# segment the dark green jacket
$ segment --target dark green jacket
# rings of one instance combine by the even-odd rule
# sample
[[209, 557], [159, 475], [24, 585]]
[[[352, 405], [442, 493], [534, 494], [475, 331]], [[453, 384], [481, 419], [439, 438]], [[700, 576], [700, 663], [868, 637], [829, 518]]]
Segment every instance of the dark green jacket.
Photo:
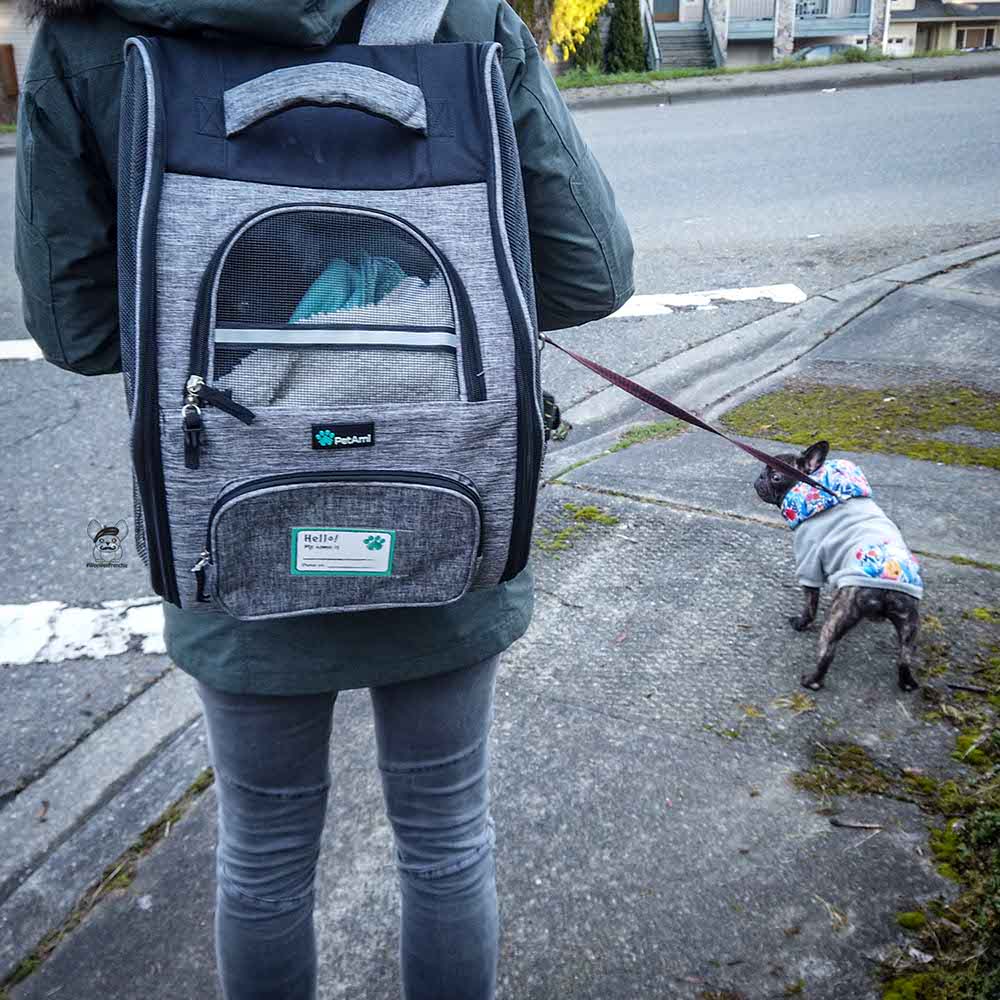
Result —
[[[307, 47], [356, 40], [364, 10], [362, 0], [36, 0], [26, 5], [43, 18], [31, 55], [19, 110], [15, 256], [27, 329], [52, 364], [87, 376], [121, 372], [116, 291], [116, 180], [118, 113], [123, 41], [131, 35], [183, 32], [249, 36], [275, 43]], [[427, 675], [464, 666], [503, 650], [526, 630], [532, 611], [530, 568], [508, 584], [472, 593], [449, 607], [316, 616], [263, 622], [240, 622], [223, 614], [189, 613], [165, 604], [167, 651], [182, 668], [212, 685], [232, 691], [291, 694], [359, 687]], [[574, 124], [528, 30], [504, 0], [451, 0], [436, 39], [440, 42], [496, 39], [503, 46], [503, 64], [522, 162], [540, 326], [548, 331], [577, 325], [609, 315], [632, 294], [632, 243], [608, 183]]]

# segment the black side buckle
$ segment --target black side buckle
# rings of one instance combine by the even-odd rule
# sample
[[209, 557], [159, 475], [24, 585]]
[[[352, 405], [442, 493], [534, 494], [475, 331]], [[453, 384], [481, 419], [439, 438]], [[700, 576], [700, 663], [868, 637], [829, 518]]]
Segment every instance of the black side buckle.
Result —
[[560, 409], [553, 395], [543, 391], [543, 420], [546, 442], [550, 439], [553, 432], [558, 429], [562, 421]]

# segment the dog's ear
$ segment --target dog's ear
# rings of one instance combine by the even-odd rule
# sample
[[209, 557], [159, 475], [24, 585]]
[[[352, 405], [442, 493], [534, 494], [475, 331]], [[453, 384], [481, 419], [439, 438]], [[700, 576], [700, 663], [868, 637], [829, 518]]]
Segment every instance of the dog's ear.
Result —
[[116, 523], [115, 527], [117, 528], [119, 533], [117, 537], [118, 537], [119, 542], [123, 542], [128, 535], [129, 530], [128, 525], [125, 520], [120, 519]]
[[91, 519], [88, 524], [88, 534], [91, 540], [93, 541], [98, 533], [103, 527], [102, 523], [96, 519]]
[[829, 443], [824, 440], [820, 440], [812, 445], [800, 454], [797, 464], [808, 474], [814, 473], [822, 466], [825, 461], [829, 451]]

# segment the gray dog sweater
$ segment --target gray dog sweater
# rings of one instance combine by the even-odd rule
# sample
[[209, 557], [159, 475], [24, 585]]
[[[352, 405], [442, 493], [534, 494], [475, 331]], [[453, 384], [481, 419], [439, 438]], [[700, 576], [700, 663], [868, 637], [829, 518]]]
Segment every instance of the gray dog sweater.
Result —
[[924, 595], [919, 563], [907, 547], [898, 528], [870, 496], [871, 490], [859, 467], [844, 460], [836, 460], [821, 467], [813, 476], [843, 499], [838, 502], [810, 487], [801, 484], [790, 491], [782, 505], [782, 512], [794, 531], [793, 546], [799, 583], [803, 586], [819, 588], [828, 580], [835, 589], [847, 586], [874, 587], [899, 590], [919, 599]]

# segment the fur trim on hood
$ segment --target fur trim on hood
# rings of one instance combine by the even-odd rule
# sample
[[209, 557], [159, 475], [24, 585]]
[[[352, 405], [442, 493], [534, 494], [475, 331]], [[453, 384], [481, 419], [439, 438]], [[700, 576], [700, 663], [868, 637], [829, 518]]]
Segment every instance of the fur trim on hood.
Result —
[[18, 0], [18, 8], [28, 23], [32, 22], [43, 17], [57, 17], [63, 15], [78, 14], [87, 12], [95, 8], [98, 4], [98, 0]]

